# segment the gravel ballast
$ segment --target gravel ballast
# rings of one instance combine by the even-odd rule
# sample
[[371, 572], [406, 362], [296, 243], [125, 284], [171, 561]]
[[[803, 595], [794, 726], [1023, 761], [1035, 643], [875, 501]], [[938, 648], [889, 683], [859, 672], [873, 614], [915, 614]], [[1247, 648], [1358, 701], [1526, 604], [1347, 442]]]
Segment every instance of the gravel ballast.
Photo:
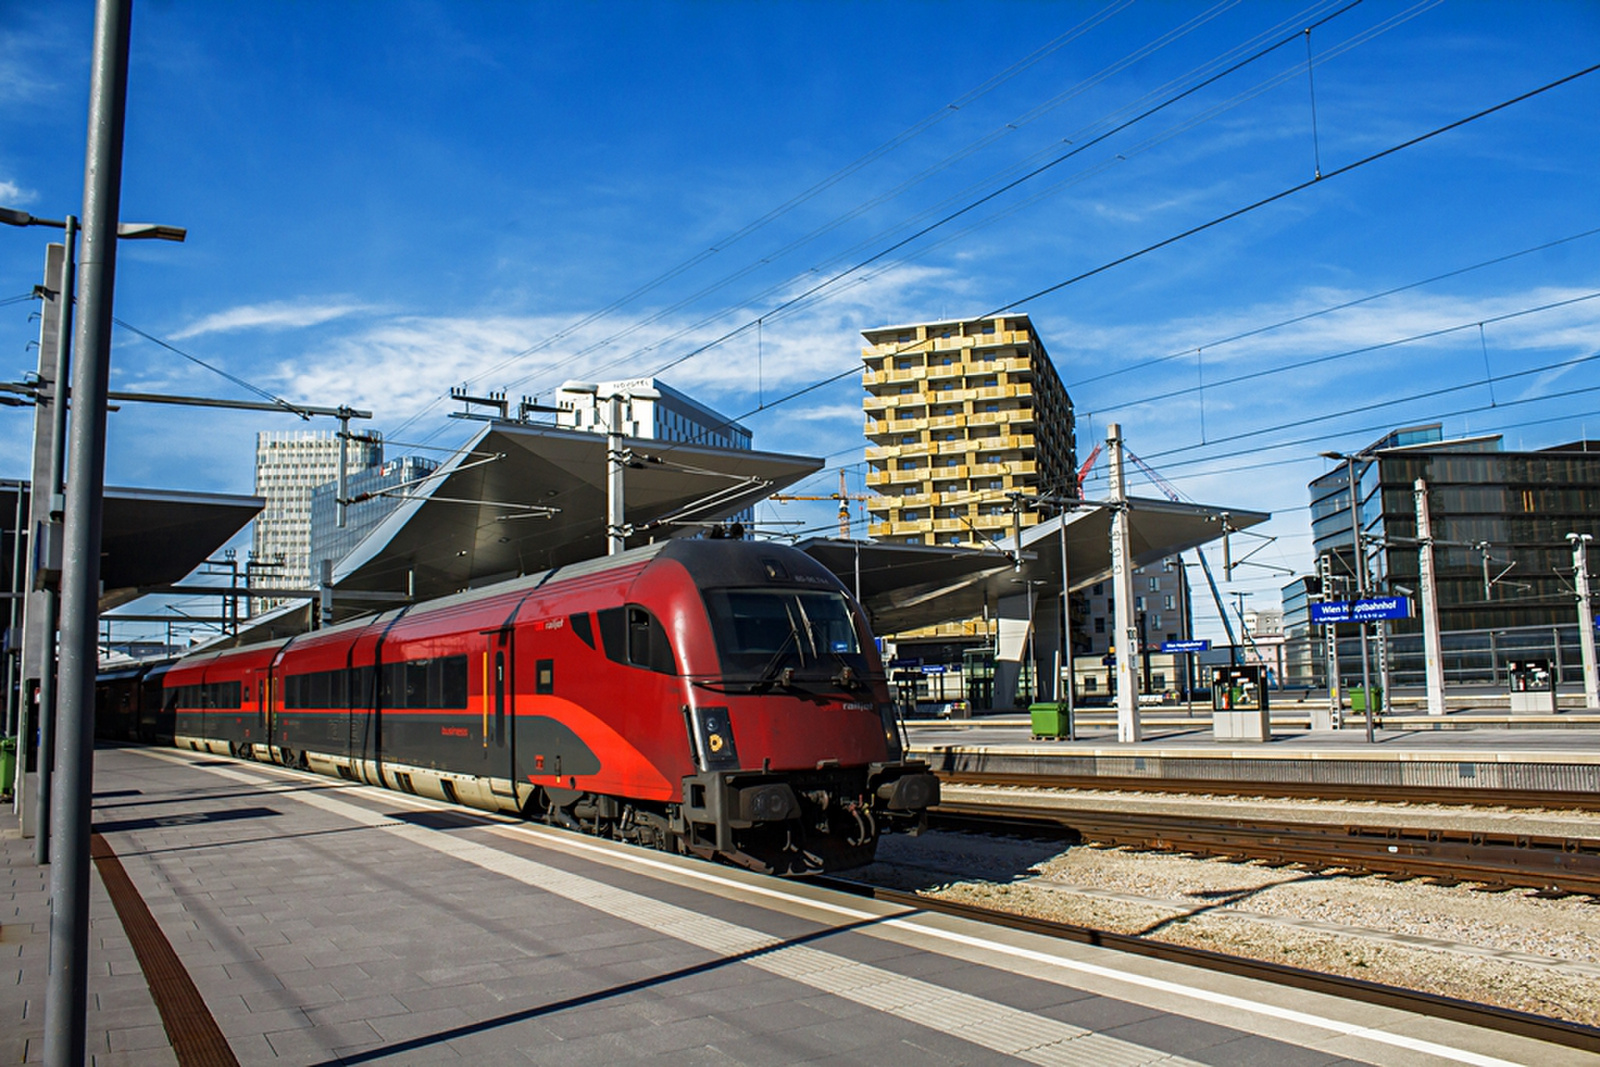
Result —
[[970, 904], [1386, 984], [1600, 1026], [1600, 905], [1591, 897], [1548, 898], [1527, 890], [1487, 891], [1467, 885], [1447, 885], [1201, 858], [934, 830], [918, 838], [885, 837], [875, 863], [852, 876]]

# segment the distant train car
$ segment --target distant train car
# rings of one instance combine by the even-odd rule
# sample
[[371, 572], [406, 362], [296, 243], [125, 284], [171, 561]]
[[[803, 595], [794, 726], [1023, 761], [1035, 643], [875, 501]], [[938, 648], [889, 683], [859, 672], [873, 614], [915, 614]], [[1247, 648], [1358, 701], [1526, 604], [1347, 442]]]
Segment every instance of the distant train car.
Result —
[[157, 661], [145, 661], [102, 673], [96, 679], [95, 735], [97, 739], [152, 744], [172, 744], [174, 740], [174, 713], [164, 686], [164, 677], [175, 661], [170, 658]]
[[869, 862], [883, 830], [920, 828], [939, 794], [938, 781], [921, 762], [907, 761], [884, 671], [864, 618], [833, 575], [803, 553], [766, 542], [675, 540], [330, 627], [297, 638], [184, 657], [166, 675], [179, 746], [268, 760], [478, 807], [512, 812], [634, 843], [724, 859], [760, 870], [799, 874]]

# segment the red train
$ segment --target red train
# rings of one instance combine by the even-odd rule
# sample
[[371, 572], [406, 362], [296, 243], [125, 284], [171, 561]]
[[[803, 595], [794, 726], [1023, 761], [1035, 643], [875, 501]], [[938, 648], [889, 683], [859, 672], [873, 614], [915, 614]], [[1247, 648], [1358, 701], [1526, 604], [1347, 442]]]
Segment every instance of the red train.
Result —
[[178, 745], [261, 759], [492, 810], [512, 812], [638, 844], [730, 860], [759, 870], [790, 874], [845, 868], [871, 860], [881, 830], [917, 830], [939, 795], [938, 780], [922, 762], [907, 761], [882, 665], [864, 618], [833, 575], [805, 554], [775, 544], [724, 540], [673, 540], [277, 641], [184, 657], [164, 675]]

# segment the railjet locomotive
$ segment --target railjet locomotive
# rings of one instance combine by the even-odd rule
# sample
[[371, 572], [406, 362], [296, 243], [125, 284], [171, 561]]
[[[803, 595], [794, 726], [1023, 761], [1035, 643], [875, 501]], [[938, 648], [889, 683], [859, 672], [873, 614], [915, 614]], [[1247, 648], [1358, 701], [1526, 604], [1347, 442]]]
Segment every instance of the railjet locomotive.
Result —
[[735, 862], [759, 870], [796, 875], [869, 862], [881, 831], [919, 829], [940, 788], [924, 762], [908, 761], [880, 659], [862, 614], [833, 575], [800, 551], [766, 542], [674, 540], [275, 641], [185, 657], [164, 676], [178, 746], [270, 761], [486, 809], [513, 812], [624, 841]]

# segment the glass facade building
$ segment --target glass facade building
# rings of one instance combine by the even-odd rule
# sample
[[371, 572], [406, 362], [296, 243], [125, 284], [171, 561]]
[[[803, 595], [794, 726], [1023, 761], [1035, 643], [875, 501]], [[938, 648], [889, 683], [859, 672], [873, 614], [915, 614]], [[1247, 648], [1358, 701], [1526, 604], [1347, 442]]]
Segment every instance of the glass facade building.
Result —
[[[1414, 482], [1421, 478], [1428, 486], [1441, 628], [1444, 632], [1572, 625], [1575, 621], [1570, 533], [1600, 534], [1600, 444], [1582, 441], [1535, 451], [1503, 451], [1499, 435], [1442, 441], [1436, 425], [1395, 432], [1359, 453], [1355, 462], [1357, 514], [1368, 559], [1370, 588], [1380, 593], [1419, 589], [1420, 574]], [[1346, 597], [1354, 574], [1347, 464], [1310, 483], [1313, 543], [1318, 556], [1329, 555], [1334, 597]], [[1398, 634], [1420, 632], [1420, 620], [1413, 618], [1392, 624]]]
[[349, 498], [368, 497], [346, 506], [346, 525], [342, 528], [337, 525], [337, 482], [329, 482], [312, 490], [310, 506], [310, 558], [313, 583], [320, 577], [322, 560], [330, 560], [336, 565], [403, 501], [400, 495], [381, 495], [388, 491], [413, 484], [438, 468], [438, 462], [417, 456], [404, 456], [347, 476], [347, 493]]
[[[253, 524], [253, 564], [265, 565], [254, 581], [260, 586], [304, 590], [314, 581], [310, 550], [311, 504], [313, 489], [337, 479], [341, 442], [335, 432], [290, 431], [257, 434], [255, 494], [265, 499], [265, 506]], [[364, 439], [345, 442], [343, 450], [347, 478], [383, 462], [383, 443], [375, 434]], [[271, 597], [251, 599], [251, 613], [257, 613], [283, 601]]]

